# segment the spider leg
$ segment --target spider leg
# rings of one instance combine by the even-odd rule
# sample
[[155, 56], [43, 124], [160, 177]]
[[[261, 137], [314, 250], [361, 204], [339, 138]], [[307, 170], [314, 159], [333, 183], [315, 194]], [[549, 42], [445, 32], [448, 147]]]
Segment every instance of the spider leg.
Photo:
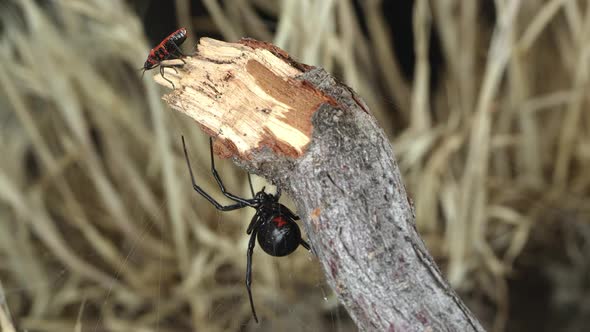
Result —
[[258, 323], [258, 320], [255, 309], [251, 290], [252, 274], [252, 260], [253, 252], [255, 245], [255, 243], [257, 232], [253, 232], [250, 237], [247, 252], [247, 260], [246, 283], [246, 287], [248, 292], [252, 313], [255, 321]]
[[180, 136], [182, 137], [183, 148], [186, 160], [190, 175], [193, 187], [193, 189], [205, 198], [213, 205], [219, 210], [223, 211], [227, 211], [234, 210], [247, 206], [248, 205], [241, 202], [236, 204], [228, 205], [226, 206], [222, 205], [218, 202], [201, 188], [196, 184], [190, 163], [185, 143], [184, 136]]
[[252, 200], [245, 199], [232, 194], [228, 192], [227, 192], [217, 171], [216, 171], [214, 159], [213, 148], [212, 138], [210, 138], [210, 143], [211, 165], [211, 169], [215, 179], [220, 188], [222, 193], [227, 197], [231, 199], [244, 205], [250, 206], [254, 206]]
[[252, 233], [253, 229], [255, 229], [260, 223], [259, 221], [261, 213], [259, 212], [262, 210], [258, 209], [257, 208], [256, 212], [247, 228], [247, 232], [246, 232], [248, 235]]
[[253, 199], [255, 196], [255, 194], [252, 183], [251, 175], [252, 174], [248, 173], [248, 179], [249, 185]]
[[309, 251], [311, 248], [310, 246], [305, 240], [301, 239], [300, 241], [300, 245], [302, 246]]
[[171, 84], [173, 89], [175, 89], [175, 86], [173, 82], [168, 79], [164, 76], [164, 67], [166, 66], [160, 65], [160, 73], [162, 77], [163, 78]]
[[280, 187], [278, 186], [276, 186], [276, 191], [275, 195], [274, 195], [277, 201], [278, 201], [281, 196], [282, 192]]

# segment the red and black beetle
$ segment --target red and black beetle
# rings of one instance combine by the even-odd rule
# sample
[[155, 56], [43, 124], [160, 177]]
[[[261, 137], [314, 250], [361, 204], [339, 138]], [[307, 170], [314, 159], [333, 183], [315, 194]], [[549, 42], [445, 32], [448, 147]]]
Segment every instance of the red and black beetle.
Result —
[[186, 62], [181, 58], [188, 55], [184, 54], [180, 48], [180, 45], [187, 39], [187, 32], [185, 28], [180, 28], [168, 36], [154, 48], [150, 50], [149, 54], [143, 66], [140, 70], [143, 70], [142, 75], [145, 71], [153, 69], [159, 66], [161, 76], [167, 81], [171, 83], [174, 89], [174, 84], [164, 76], [164, 67], [174, 67], [179, 65], [163, 65], [161, 61], [168, 60], [179, 59], [184, 63]]

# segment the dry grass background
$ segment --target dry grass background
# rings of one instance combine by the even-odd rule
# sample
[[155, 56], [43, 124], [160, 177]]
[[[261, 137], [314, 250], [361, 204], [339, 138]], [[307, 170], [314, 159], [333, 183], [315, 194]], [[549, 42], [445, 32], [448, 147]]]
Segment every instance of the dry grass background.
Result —
[[[199, 179], [210, 192], [216, 190], [208, 169], [207, 139], [191, 121], [162, 107], [159, 89], [148, 79], [140, 80], [138, 72], [149, 50], [138, 17], [119, 0], [86, 0], [43, 2], [9, 0], [0, 4], [0, 265], [0, 325], [3, 331], [21, 331], [187, 331], [235, 331], [253, 328], [243, 280], [245, 272], [246, 224], [250, 211], [220, 214], [192, 192], [180, 150], [180, 134], [187, 136]], [[311, 1], [204, 1], [210, 18], [191, 18], [186, 12], [190, 1], [175, 1], [180, 26], [188, 26], [192, 36], [210, 21], [228, 41], [248, 36], [273, 42], [304, 63], [318, 65], [339, 75], [363, 97], [390, 136], [417, 212], [418, 227], [450, 280], [491, 329], [503, 331], [509, 318], [511, 298], [507, 280], [521, 273], [514, 263], [520, 260], [548, 277], [551, 305], [574, 308], [560, 328], [575, 331], [590, 313], [590, 280], [590, 119], [588, 94], [590, 51], [590, 7], [586, 1], [566, 0], [495, 1], [496, 21], [482, 19], [482, 2], [453, 0], [438, 1], [416, 0], [413, 14], [416, 66], [411, 84], [404, 79], [394, 53], [379, 0], [360, 2], [369, 33], [364, 34], [350, 0]], [[321, 271], [310, 254], [300, 251], [286, 259], [274, 259], [257, 251], [254, 263], [254, 294], [259, 314], [266, 320], [258, 330], [346, 330], [346, 319], [337, 317], [336, 302], [323, 282]], [[433, 29], [437, 31], [445, 65], [438, 88], [431, 89], [428, 50]], [[219, 162], [227, 186], [248, 195], [244, 174], [229, 162]], [[272, 30], [266, 22], [269, 16], [279, 21]]]

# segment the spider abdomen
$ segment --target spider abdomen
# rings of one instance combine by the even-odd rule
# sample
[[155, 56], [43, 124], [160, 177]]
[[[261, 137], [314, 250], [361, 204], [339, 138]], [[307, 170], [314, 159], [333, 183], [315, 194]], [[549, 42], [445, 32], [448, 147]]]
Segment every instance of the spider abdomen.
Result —
[[301, 242], [301, 233], [297, 224], [290, 218], [284, 215], [275, 215], [260, 225], [257, 235], [259, 244], [266, 253], [270, 255], [279, 257], [288, 255], [296, 250]]

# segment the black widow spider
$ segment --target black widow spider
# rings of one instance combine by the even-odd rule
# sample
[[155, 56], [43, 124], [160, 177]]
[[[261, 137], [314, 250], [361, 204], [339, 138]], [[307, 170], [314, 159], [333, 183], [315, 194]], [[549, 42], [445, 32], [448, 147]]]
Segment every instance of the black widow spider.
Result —
[[247, 252], [246, 286], [254, 319], [258, 322], [251, 291], [252, 257], [256, 239], [263, 250], [269, 255], [279, 257], [288, 255], [296, 250], [299, 245], [303, 246], [306, 250], [310, 250], [309, 244], [301, 238], [301, 232], [295, 221], [301, 219], [285, 206], [278, 202], [281, 195], [279, 187], [274, 195], [266, 192], [264, 186], [260, 192], [254, 193], [249, 173], [248, 177], [253, 198], [247, 199], [233, 195], [226, 190], [215, 168], [212, 139], [210, 139], [211, 171], [224, 196], [225, 196], [237, 203], [223, 206], [196, 184], [190, 163], [183, 135], [182, 137], [183, 148], [192, 183], [194, 189], [220, 211], [229, 211], [252, 206], [256, 211], [247, 228], [247, 232], [250, 236]]

